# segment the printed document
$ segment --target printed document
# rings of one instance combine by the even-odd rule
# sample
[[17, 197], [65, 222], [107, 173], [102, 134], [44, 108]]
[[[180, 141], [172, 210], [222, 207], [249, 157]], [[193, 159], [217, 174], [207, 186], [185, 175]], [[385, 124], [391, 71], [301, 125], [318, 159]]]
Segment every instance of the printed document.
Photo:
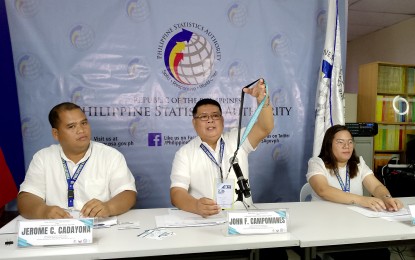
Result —
[[155, 216], [156, 224], [157, 228], [164, 227], [181, 227], [198, 226], [202, 226], [217, 225], [225, 223], [226, 219], [223, 213], [221, 211], [219, 214], [211, 216], [204, 218], [199, 215], [177, 209], [168, 209], [168, 215]]
[[377, 217], [384, 218], [389, 217], [387, 218], [394, 217], [410, 216], [410, 213], [407, 208], [403, 208], [398, 211], [394, 212], [388, 211], [374, 211], [370, 209], [357, 206], [349, 206], [348, 208], [361, 214], [368, 217], [377, 218]]

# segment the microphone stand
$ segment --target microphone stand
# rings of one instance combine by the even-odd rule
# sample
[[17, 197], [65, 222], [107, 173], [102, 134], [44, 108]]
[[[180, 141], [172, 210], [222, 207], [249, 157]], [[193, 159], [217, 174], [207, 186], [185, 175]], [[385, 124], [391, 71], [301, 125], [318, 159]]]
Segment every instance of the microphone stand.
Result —
[[250, 205], [244, 200], [243, 191], [238, 189], [235, 189], [235, 193], [237, 194], [237, 198], [235, 202], [234, 203], [238, 201], [240, 201], [244, 206], [246, 210], [249, 210], [250, 206]]
[[[236, 158], [237, 154], [239, 150], [240, 142], [240, 136], [242, 120], [242, 116], [244, 99], [245, 91], [244, 93], [243, 89], [248, 88], [261, 79], [258, 79], [249, 84], [244, 87], [243, 88], [241, 92], [241, 100], [239, 112], [238, 134], [237, 143], [237, 148], [235, 152], [234, 153], [229, 170], [230, 171], [233, 165]], [[238, 189], [235, 189], [235, 193], [237, 194], [237, 199], [235, 202], [239, 201], [242, 202], [247, 211], [250, 206], [249, 204], [245, 202], [244, 198], [243, 191]]]
[[242, 115], [244, 99], [245, 91], [244, 93], [243, 89], [248, 88], [261, 79], [258, 79], [253, 82], [249, 84], [244, 87], [243, 88], [241, 92], [241, 101], [239, 110], [239, 114], [238, 131], [237, 144], [237, 148], [235, 152], [234, 151], [233, 159], [231, 163], [231, 166], [229, 170], [230, 171], [233, 164], [235, 160], [237, 154], [239, 150], [240, 142], [240, 136], [242, 120]]
[[[247, 211], [249, 210], [250, 206], [244, 199], [243, 190], [235, 188], [235, 193], [237, 194], [237, 198], [234, 203], [238, 201], [240, 201], [244, 206]], [[257, 209], [257, 207], [256, 206], [252, 204], [253, 207]], [[243, 180], [247, 182], [249, 180]]]
[[246, 209], [248, 210], [249, 206], [250, 208], [249, 204], [244, 201], [243, 192], [241, 190], [237, 189], [235, 189], [235, 193], [237, 194], [237, 198], [235, 202], [239, 201], [242, 202]]

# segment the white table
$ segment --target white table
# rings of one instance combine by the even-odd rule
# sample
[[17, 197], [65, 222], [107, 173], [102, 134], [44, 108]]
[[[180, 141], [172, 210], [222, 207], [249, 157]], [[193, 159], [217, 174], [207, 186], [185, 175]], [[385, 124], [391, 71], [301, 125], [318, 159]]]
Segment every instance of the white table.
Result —
[[[286, 247], [299, 246], [299, 240], [290, 233], [266, 235], [235, 236], [229, 237], [224, 235], [225, 224], [214, 226], [197, 227], [175, 228], [168, 228], [177, 235], [161, 240], [154, 240], [136, 237], [146, 229], [156, 228], [154, 216], [168, 214], [166, 209], [142, 209], [138, 210], [132, 210], [118, 217], [120, 222], [136, 220], [140, 222], [141, 229], [129, 230], [119, 230], [115, 227], [94, 230], [94, 243], [89, 245], [58, 246], [48, 247], [17, 248], [16, 243], [17, 234], [1, 234], [7, 227], [6, 225], [0, 232], [0, 259], [44, 259], [48, 258], [67, 259], [77, 259], [118, 258], [184, 254], [240, 250], [279, 247]], [[13, 245], [7, 246], [4, 243], [8, 240], [14, 242]]]
[[[137, 234], [146, 229], [155, 228], [155, 216], [167, 214], [167, 209], [148, 209], [132, 210], [120, 216], [118, 221], [140, 221], [141, 229], [135, 230], [117, 230], [116, 227], [94, 230], [94, 243], [90, 245], [76, 246], [59, 246], [39, 248], [16, 248], [16, 234], [1, 234], [6, 227], [0, 230], [0, 259], [43, 259], [47, 258], [72, 259], [86, 259], [136, 257], [163, 255], [172, 255], [200, 253], [252, 249], [299, 246], [306, 249], [305, 259], [313, 258], [316, 252], [323, 252], [362, 248], [382, 247], [410, 243], [415, 243], [415, 227], [409, 223], [399, 222], [391, 222], [383, 219], [367, 217], [350, 209], [345, 205], [328, 202], [294, 202], [288, 203], [256, 204], [259, 209], [271, 209], [286, 208], [289, 214], [288, 233], [283, 234], [267, 235], [234, 236], [230, 237], [224, 235], [225, 225], [200, 227], [170, 228], [176, 235], [160, 241], [138, 238]], [[406, 204], [415, 203], [415, 197], [401, 199]], [[4, 243], [7, 239], [15, 243], [10, 246], [5, 246]]]
[[[300, 239], [300, 247], [307, 249], [306, 259], [314, 257], [316, 252], [325, 252], [347, 250], [359, 248], [372, 248], [387, 247], [395, 245], [402, 245], [410, 243], [415, 244], [415, 226], [412, 226], [410, 222], [394, 222], [379, 218], [370, 218], [365, 216], [350, 209], [345, 205], [328, 202], [307, 202], [303, 203], [289, 203], [291, 217], [290, 232]], [[401, 199], [405, 205], [415, 203], [415, 197]]]

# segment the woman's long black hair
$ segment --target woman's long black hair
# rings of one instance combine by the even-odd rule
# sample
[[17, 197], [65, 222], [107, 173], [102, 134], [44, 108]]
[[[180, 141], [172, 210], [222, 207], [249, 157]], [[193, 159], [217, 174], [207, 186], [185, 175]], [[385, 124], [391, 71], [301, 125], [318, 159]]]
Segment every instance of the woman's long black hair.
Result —
[[[342, 131], [347, 131], [350, 133], [346, 126], [340, 125], [335, 125], [326, 130], [323, 140], [322, 144], [321, 151], [318, 157], [322, 159], [325, 164], [326, 168], [331, 170], [329, 174], [333, 174], [335, 170], [338, 170], [337, 164], [337, 160], [333, 153], [332, 148], [334, 137], [337, 132]], [[359, 158], [356, 154], [353, 146], [353, 151], [351, 157], [348, 161], [347, 164], [349, 168], [349, 172], [350, 178], [357, 176], [359, 160]]]

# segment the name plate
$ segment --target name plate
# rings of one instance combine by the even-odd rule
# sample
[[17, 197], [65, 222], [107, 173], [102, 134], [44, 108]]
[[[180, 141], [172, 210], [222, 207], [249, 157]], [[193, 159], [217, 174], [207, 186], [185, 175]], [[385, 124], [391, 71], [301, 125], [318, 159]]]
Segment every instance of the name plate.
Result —
[[411, 214], [412, 222], [411, 220], [412, 225], [415, 225], [415, 204], [409, 204], [408, 206], [410, 214]]
[[65, 219], [31, 220], [27, 220], [19, 221], [18, 236], [17, 242], [19, 247], [41, 246], [54, 245], [83, 244], [93, 243], [93, 230], [94, 218], [83, 218], [81, 219]]
[[228, 212], [228, 226], [227, 231], [228, 235], [251, 234], [268, 234], [283, 233], [287, 232], [288, 228], [288, 214], [287, 209], [276, 209], [278, 210], [266, 211], [262, 211], [234, 212]]

